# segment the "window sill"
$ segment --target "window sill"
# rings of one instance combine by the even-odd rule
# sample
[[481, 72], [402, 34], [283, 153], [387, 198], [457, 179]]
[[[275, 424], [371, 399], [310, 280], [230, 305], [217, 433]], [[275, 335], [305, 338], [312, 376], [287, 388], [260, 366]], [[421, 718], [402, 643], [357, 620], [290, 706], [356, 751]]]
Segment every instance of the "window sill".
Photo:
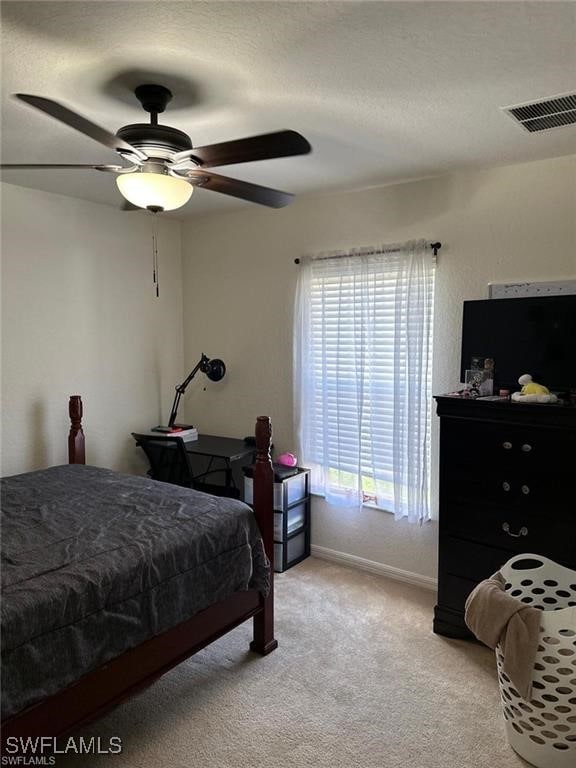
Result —
[[[392, 515], [394, 514], [391, 510], [377, 505], [375, 502], [368, 501], [364, 501], [360, 506], [380, 511], [381, 512]], [[310, 496], [314, 496], [325, 500], [324, 494], [319, 493], [315, 492], [311, 492]], [[346, 506], [341, 508], [346, 509]]]

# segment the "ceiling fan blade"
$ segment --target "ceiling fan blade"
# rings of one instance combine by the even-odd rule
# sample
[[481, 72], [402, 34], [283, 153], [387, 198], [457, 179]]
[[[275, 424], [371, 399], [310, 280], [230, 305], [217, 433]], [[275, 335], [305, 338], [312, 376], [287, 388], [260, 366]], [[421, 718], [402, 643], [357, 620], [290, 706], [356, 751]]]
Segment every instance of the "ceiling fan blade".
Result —
[[248, 201], [279, 209], [289, 204], [295, 195], [288, 193], [239, 180], [199, 170], [191, 170], [186, 175], [193, 185]]
[[92, 169], [102, 171], [119, 172], [123, 170], [125, 166], [115, 165], [78, 164], [0, 164], [0, 169]]
[[305, 138], [295, 131], [287, 130], [196, 148], [190, 151], [176, 154], [172, 159], [175, 164], [181, 159], [189, 157], [198, 158], [204, 167], [219, 166], [306, 154], [311, 151], [311, 146]]
[[115, 151], [129, 153], [144, 161], [148, 159], [145, 154], [117, 136], [57, 102], [47, 98], [26, 94], [14, 94], [18, 99], [58, 120], [109, 148]]

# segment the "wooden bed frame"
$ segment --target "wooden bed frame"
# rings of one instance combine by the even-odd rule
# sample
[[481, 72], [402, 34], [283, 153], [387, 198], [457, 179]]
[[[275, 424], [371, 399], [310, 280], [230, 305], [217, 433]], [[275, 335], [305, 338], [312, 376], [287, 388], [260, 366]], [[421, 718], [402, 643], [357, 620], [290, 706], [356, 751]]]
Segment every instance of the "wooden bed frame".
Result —
[[[8, 737], [64, 736], [102, 715], [123, 701], [147, 687], [169, 670], [248, 619], [253, 618], [253, 640], [250, 645], [251, 650], [262, 655], [272, 652], [277, 646], [274, 631], [273, 556], [274, 552], [273, 533], [273, 472], [270, 456], [271, 426], [269, 417], [262, 416], [257, 419], [255, 432], [256, 442], [256, 461], [254, 469], [254, 487], [253, 508], [262, 536], [266, 552], [271, 564], [270, 593], [266, 599], [256, 590], [238, 592], [198, 613], [188, 620], [124, 653], [84, 676], [69, 687], [9, 718], [2, 722], [2, 753]], [[82, 404], [80, 396], [71, 396], [69, 406], [71, 425], [69, 437], [69, 463], [85, 464], [84, 434], [82, 428]]]

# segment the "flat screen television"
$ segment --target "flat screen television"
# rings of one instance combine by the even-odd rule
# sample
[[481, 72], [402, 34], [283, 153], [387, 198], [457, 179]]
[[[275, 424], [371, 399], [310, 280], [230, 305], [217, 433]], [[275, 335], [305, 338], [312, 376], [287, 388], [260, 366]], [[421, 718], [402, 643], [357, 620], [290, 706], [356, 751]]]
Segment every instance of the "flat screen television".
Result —
[[518, 377], [525, 373], [532, 374], [533, 380], [545, 385], [555, 392], [564, 392], [576, 387], [576, 295], [464, 301], [461, 358], [461, 382], [465, 382], [465, 370], [470, 369], [472, 357], [493, 358], [495, 394], [500, 386], [513, 390], [519, 389]]

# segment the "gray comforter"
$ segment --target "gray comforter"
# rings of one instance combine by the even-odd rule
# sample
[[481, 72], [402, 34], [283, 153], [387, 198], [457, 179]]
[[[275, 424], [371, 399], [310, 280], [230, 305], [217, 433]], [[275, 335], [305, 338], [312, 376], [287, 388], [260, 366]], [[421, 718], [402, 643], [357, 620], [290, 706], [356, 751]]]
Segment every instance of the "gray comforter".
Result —
[[7, 717], [63, 688], [110, 659], [189, 618], [193, 614], [239, 590], [256, 589], [266, 594], [269, 581], [268, 565], [252, 510], [241, 502], [94, 467], [72, 465], [2, 479], [2, 718]]

